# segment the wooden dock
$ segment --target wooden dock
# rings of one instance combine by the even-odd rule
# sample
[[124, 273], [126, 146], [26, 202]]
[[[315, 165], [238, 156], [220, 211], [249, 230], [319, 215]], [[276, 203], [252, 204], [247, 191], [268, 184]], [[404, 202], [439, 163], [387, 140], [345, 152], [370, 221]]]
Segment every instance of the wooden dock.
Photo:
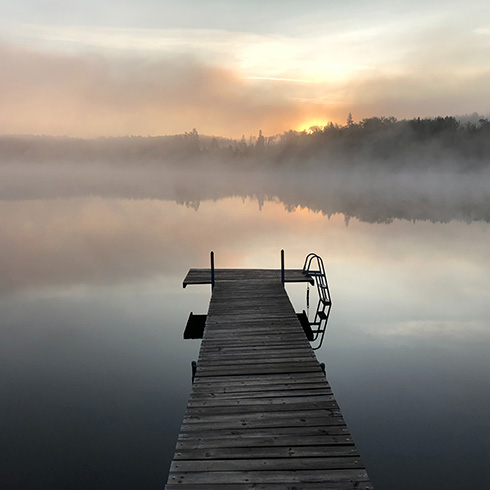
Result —
[[[229, 270], [217, 269], [194, 381], [165, 490], [258, 489], [269, 490], [290, 489], [373, 489], [372, 485], [321, 367], [312, 350], [281, 282], [280, 270]], [[210, 284], [210, 270], [191, 269], [184, 282], [184, 287], [189, 284]], [[312, 281], [299, 271], [288, 270], [285, 275], [286, 282]]]

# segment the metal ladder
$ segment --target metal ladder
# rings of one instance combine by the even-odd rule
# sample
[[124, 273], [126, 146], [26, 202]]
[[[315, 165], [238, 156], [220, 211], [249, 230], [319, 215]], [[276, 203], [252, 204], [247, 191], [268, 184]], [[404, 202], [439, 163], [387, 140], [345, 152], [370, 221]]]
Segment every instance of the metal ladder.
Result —
[[315, 253], [311, 253], [306, 256], [303, 268], [303, 274], [308, 275], [314, 278], [317, 287], [318, 297], [318, 304], [313, 322], [309, 323], [313, 334], [312, 345], [313, 350], [317, 350], [321, 347], [324, 338], [329, 316], [332, 303], [323, 261], [321, 257]]

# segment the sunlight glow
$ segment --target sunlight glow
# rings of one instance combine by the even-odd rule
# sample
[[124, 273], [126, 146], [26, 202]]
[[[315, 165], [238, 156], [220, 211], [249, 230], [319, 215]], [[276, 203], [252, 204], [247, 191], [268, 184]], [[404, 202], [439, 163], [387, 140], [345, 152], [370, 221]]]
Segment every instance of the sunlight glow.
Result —
[[311, 80], [302, 79], [286, 78], [275, 77], [255, 76], [250, 76], [246, 79], [253, 80], [259, 80], [280, 81], [288, 82], [305, 83], [318, 83], [317, 81]]
[[[9, 77], [0, 77], [0, 126], [4, 133], [63, 135], [81, 137], [176, 134], [196, 126], [200, 133], [240, 138], [242, 134], [254, 134], [258, 128], [271, 135], [294, 129], [307, 132], [313, 126], [323, 127], [331, 121], [344, 125], [348, 112], [355, 112], [356, 119], [381, 115], [405, 118], [471, 113], [476, 110], [487, 112], [490, 89], [487, 80], [490, 26], [483, 15], [469, 15], [462, 5], [442, 19], [439, 8], [415, 11], [409, 17], [360, 5], [353, 16], [341, 7], [301, 8], [301, 18], [287, 6], [276, 21], [258, 25], [245, 7], [230, 10], [223, 18], [210, 6], [202, 10], [203, 18], [190, 18], [186, 8], [174, 7], [176, 17], [170, 16], [161, 23], [153, 22], [169, 7], [163, 2], [143, 2], [145, 6], [130, 8], [115, 19], [107, 6], [106, 18], [67, 16], [62, 23], [53, 10], [39, 17], [26, 0], [20, 0], [26, 4], [24, 15], [0, 12], [0, 64]], [[442, 35], [448, 42], [439, 43]]]
[[313, 133], [315, 128], [319, 128], [322, 129], [326, 126], [331, 122], [331, 120], [324, 118], [319, 118], [317, 119], [308, 119], [308, 120], [297, 125], [296, 129], [294, 130], [301, 131], [305, 131], [310, 134]]

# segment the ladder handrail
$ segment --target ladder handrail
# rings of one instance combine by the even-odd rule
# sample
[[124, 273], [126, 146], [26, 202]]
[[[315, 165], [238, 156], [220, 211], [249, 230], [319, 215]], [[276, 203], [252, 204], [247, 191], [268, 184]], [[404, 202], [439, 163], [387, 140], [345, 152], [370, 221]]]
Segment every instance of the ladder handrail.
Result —
[[[315, 350], [321, 347], [324, 337], [328, 321], [330, 310], [332, 304], [327, 277], [325, 271], [323, 260], [317, 253], [310, 253], [306, 256], [303, 268], [303, 274], [308, 275], [314, 278], [317, 288], [319, 300], [314, 320], [309, 326], [316, 327], [314, 331], [312, 328], [313, 336], [313, 342], [317, 341], [317, 345], [313, 349]], [[312, 263], [314, 264], [312, 268]]]
[[[325, 271], [323, 259], [317, 254], [313, 253], [309, 253], [306, 258], [303, 268], [303, 274], [307, 274], [314, 277], [317, 285], [317, 289], [324, 299], [326, 301], [331, 303], [330, 291], [329, 290], [327, 278]], [[316, 259], [318, 268], [311, 270], [311, 262]]]

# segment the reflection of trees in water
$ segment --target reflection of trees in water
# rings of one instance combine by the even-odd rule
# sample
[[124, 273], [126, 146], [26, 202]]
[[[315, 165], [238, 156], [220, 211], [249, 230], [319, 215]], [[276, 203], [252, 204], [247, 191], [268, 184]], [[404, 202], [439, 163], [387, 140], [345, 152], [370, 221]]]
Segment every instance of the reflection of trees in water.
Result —
[[0, 167], [0, 200], [44, 199], [100, 196], [105, 198], [170, 200], [197, 210], [202, 201], [234, 197], [257, 199], [259, 206], [268, 201], [282, 202], [287, 210], [293, 211], [299, 206], [325, 215], [344, 214], [348, 223], [349, 217], [372, 223], [388, 223], [395, 219], [447, 222], [454, 220], [490, 222], [490, 190], [488, 186], [490, 172], [484, 171], [470, 173], [421, 171], [390, 173], [364, 170], [352, 171], [240, 171], [221, 170], [217, 171], [171, 171], [149, 165], [139, 169], [106, 165], [28, 165], [4, 166]]

